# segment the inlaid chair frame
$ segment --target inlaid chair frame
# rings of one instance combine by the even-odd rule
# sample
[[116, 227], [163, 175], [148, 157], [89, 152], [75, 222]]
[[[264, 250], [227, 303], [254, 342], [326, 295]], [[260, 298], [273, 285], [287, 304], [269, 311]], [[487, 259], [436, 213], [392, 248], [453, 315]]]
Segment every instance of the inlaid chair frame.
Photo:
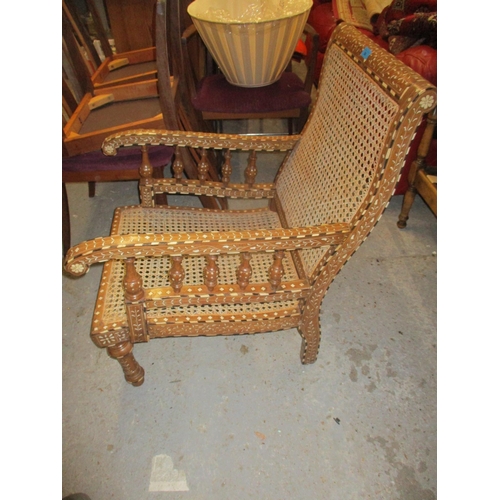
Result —
[[[297, 328], [302, 338], [301, 363], [315, 362], [320, 342], [320, 305], [333, 279], [370, 233], [391, 199], [412, 138], [423, 115], [436, 106], [436, 88], [351, 26], [341, 23], [333, 33], [325, 56], [316, 103], [302, 133], [294, 136], [246, 136], [174, 131], [135, 130], [110, 136], [103, 144], [103, 152], [112, 155], [122, 146], [140, 146], [146, 156], [148, 146], [162, 144], [176, 148], [173, 179], [153, 179], [146, 158], [141, 168], [141, 205], [116, 209], [110, 236], [86, 241], [68, 250], [64, 269], [74, 276], [82, 276], [93, 263], [105, 262], [91, 330], [91, 339], [121, 363], [127, 381], [137, 386], [144, 382], [144, 371], [131, 352], [134, 344], [160, 337], [245, 334]], [[269, 207], [244, 210], [221, 210], [155, 206], [154, 194], [159, 192], [191, 194], [230, 198], [269, 199]], [[273, 184], [256, 184], [257, 158], [266, 151], [287, 151]], [[206, 180], [204, 158], [210, 148], [224, 151], [225, 159], [221, 183]], [[199, 180], [184, 180], [180, 150], [187, 147], [200, 149]], [[248, 163], [243, 184], [231, 183], [231, 155], [235, 150], [248, 151]]]

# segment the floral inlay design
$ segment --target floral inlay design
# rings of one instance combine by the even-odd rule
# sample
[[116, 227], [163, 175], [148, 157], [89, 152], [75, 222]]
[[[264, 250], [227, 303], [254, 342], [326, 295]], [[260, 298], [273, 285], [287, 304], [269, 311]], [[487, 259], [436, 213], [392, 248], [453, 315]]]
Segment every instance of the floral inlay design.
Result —
[[424, 96], [420, 102], [420, 107], [424, 109], [427, 109], [433, 106], [434, 104], [434, 97], [430, 95], [426, 95], [428, 96]]
[[75, 274], [82, 274], [86, 271], [87, 267], [81, 263], [76, 262], [71, 265], [71, 272]]

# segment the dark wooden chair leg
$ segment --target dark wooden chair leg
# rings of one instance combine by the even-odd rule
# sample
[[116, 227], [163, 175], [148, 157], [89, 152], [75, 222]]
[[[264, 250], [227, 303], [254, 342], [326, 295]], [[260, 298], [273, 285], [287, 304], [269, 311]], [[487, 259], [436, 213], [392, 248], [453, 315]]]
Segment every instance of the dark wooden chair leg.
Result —
[[95, 181], [92, 181], [88, 182], [88, 194], [91, 198], [95, 196], [96, 184], [96, 182]]
[[64, 183], [62, 185], [62, 234], [63, 254], [65, 255], [69, 249], [71, 245], [71, 233], [70, 222], [69, 207], [66, 187]]
[[[401, 229], [407, 227], [407, 221], [409, 217], [409, 213], [414, 201], [417, 192], [414, 186], [410, 185], [404, 195], [402, 207], [397, 223], [397, 227]], [[418, 170], [418, 166], [416, 165], [417, 159], [412, 164], [410, 172], [415, 168], [415, 170]]]

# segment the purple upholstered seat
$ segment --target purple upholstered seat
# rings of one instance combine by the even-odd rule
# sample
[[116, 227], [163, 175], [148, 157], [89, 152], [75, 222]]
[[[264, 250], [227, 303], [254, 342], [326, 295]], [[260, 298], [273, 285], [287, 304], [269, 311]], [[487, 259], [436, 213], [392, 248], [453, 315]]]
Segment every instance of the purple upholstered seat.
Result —
[[[140, 148], [118, 148], [116, 156], [106, 156], [100, 150], [82, 154], [75, 156], [63, 158], [63, 172], [85, 172], [123, 170], [137, 170], [137, 179], [139, 175], [138, 173], [142, 156]], [[162, 146], [156, 146], [148, 148], [148, 155], [153, 168], [165, 166], [171, 161], [173, 154], [173, 148]]]
[[[140, 148], [133, 148], [118, 148], [116, 156], [106, 156], [99, 150], [63, 158], [62, 167], [62, 210], [63, 252], [66, 253], [71, 246], [70, 223], [69, 207], [65, 183], [70, 182], [89, 182], [89, 196], [94, 196], [95, 182], [140, 179], [139, 170], [141, 165], [142, 155]], [[174, 151], [172, 147], [158, 146], [148, 147], [148, 155], [153, 168], [158, 169], [159, 175], [163, 176], [162, 168], [170, 163]], [[166, 200], [165, 195], [157, 195], [157, 203], [167, 203], [162, 198]]]
[[229, 83], [222, 74], [212, 75], [203, 78], [199, 83], [196, 95], [191, 102], [198, 111], [236, 114], [241, 113], [255, 113], [280, 111], [307, 107], [311, 102], [310, 94], [304, 90], [304, 84], [294, 72], [285, 72], [279, 80], [273, 84], [262, 87], [248, 88], [235, 86]]

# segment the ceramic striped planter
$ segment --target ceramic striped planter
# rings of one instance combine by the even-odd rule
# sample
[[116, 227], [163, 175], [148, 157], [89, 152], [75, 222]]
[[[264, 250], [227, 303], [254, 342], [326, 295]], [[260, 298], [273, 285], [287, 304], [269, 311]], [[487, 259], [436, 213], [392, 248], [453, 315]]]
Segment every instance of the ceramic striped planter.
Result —
[[[274, 9], [276, 18], [269, 18], [266, 14], [259, 16], [244, 8], [249, 6], [249, 2], [244, 0], [197, 0], [189, 5], [188, 11], [202, 39], [226, 78], [231, 84], [244, 87], [258, 87], [272, 84], [280, 78], [290, 60], [297, 42], [303, 31], [312, 4], [312, 0], [301, 0], [287, 3], [289, 8], [281, 11]], [[219, 19], [229, 19], [223, 22]], [[221, 15], [223, 10], [225, 18]], [[263, 5], [267, 0], [262, 0]]]

